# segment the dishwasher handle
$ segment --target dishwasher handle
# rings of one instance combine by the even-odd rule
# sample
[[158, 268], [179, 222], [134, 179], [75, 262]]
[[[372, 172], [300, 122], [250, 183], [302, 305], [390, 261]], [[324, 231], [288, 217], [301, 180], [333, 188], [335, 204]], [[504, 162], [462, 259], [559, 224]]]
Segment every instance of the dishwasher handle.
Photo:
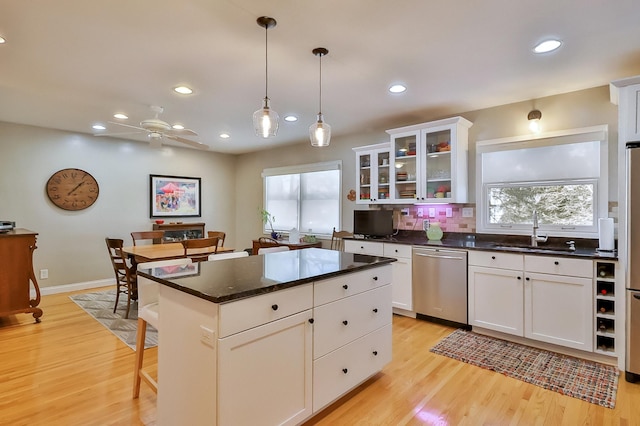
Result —
[[441, 259], [466, 260], [465, 259], [465, 257], [455, 256], [449, 255], [433, 254], [429, 254], [418, 252], [414, 252], [414, 255], [424, 257], [436, 258]]

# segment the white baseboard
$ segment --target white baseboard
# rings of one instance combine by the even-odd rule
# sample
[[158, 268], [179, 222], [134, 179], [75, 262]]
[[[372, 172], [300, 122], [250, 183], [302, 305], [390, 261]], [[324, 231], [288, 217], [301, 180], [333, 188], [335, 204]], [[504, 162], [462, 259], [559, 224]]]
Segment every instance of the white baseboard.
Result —
[[[41, 287], [40, 292], [42, 296], [75, 291], [80, 290], [92, 289], [111, 285], [115, 285], [115, 279], [102, 279], [104, 280], [99, 280], [77, 283], [68, 284], [48, 287]], [[35, 290], [31, 288], [31, 297], [35, 297]]]

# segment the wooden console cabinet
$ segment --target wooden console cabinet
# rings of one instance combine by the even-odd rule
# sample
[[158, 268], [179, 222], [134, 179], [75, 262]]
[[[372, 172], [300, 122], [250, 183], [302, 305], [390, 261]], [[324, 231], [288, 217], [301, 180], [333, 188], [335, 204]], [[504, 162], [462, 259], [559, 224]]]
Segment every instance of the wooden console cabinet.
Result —
[[[205, 223], [167, 223], [163, 224], [153, 224], [153, 230], [165, 230], [164, 242], [168, 242], [181, 241], [185, 239], [194, 239], [205, 238]], [[160, 243], [160, 241], [154, 241], [154, 243]]]
[[[36, 248], [36, 239], [37, 233], [24, 229], [19, 228], [0, 234], [0, 260], [3, 266], [0, 270], [0, 316], [6, 316], [21, 313], [33, 313], [36, 323], [40, 322], [43, 311], [36, 306], [40, 303], [40, 292], [33, 269], [32, 254]], [[30, 300], [30, 282], [32, 282], [37, 296]]]

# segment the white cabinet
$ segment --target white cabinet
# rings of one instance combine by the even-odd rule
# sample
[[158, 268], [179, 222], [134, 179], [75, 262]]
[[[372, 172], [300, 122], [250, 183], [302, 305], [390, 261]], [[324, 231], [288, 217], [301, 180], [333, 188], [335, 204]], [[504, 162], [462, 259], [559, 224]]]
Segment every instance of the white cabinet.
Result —
[[412, 246], [407, 245], [383, 243], [383, 256], [395, 258], [398, 260], [392, 263], [393, 277], [392, 283], [393, 291], [392, 303], [394, 308], [410, 311], [412, 310]]
[[407, 314], [411, 315], [412, 307], [412, 246], [408, 245], [385, 243], [357, 240], [345, 240], [345, 251], [352, 253], [363, 254], [395, 258], [398, 260], [392, 263], [392, 282], [393, 292], [392, 303], [393, 307], [402, 310], [397, 312], [403, 314]]
[[593, 351], [593, 307], [592, 261], [559, 257], [523, 255], [495, 252], [483, 252], [469, 251], [469, 306], [470, 324], [476, 326], [546, 342], [587, 351]]
[[612, 99], [618, 103], [619, 111], [619, 132], [624, 139], [623, 143], [640, 140], [640, 76], [623, 79], [613, 82], [612, 86], [616, 88], [614, 93], [612, 93]]
[[380, 204], [391, 203], [390, 194], [391, 181], [393, 177], [391, 171], [390, 147], [388, 143], [380, 144], [354, 148], [356, 155], [356, 191], [357, 195], [356, 204]]
[[218, 425], [255, 425], [258, 418], [261, 424], [279, 425], [298, 424], [312, 414], [312, 326], [309, 321], [311, 317], [311, 309], [219, 340], [218, 399]]
[[494, 252], [468, 251], [468, 289], [469, 293], [468, 302], [469, 321], [470, 325], [520, 336], [524, 335], [523, 278], [523, 260], [522, 255]]
[[457, 203], [467, 202], [467, 166], [468, 128], [473, 124], [460, 116], [446, 119], [393, 129], [387, 131], [390, 135], [391, 152], [394, 174], [391, 197], [398, 203], [404, 202]]
[[[310, 321], [312, 317], [313, 291], [312, 283], [220, 305], [218, 352], [218, 378], [217, 382], [218, 408], [218, 425], [255, 425], [257, 412], [261, 421], [265, 424], [298, 424], [312, 414], [312, 326]], [[247, 410], [247, 401], [251, 401], [251, 410]]]
[[314, 283], [313, 409], [315, 413], [351, 390], [360, 383], [379, 371], [391, 360], [391, 322], [392, 318], [391, 305], [391, 265], [386, 265], [378, 268], [369, 269], [355, 274], [345, 275], [348, 279], [338, 277]]

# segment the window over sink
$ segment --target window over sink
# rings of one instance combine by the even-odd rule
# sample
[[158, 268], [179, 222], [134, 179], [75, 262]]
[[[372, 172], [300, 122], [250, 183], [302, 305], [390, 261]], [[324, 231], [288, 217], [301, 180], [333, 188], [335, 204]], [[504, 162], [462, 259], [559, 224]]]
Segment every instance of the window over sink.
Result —
[[477, 154], [477, 188], [478, 232], [521, 234], [531, 234], [533, 221], [533, 210], [537, 211], [540, 233], [556, 236], [596, 238], [598, 233], [597, 218], [608, 216], [608, 147], [607, 126], [593, 127], [545, 134], [535, 138], [523, 137], [478, 142], [476, 146]]

